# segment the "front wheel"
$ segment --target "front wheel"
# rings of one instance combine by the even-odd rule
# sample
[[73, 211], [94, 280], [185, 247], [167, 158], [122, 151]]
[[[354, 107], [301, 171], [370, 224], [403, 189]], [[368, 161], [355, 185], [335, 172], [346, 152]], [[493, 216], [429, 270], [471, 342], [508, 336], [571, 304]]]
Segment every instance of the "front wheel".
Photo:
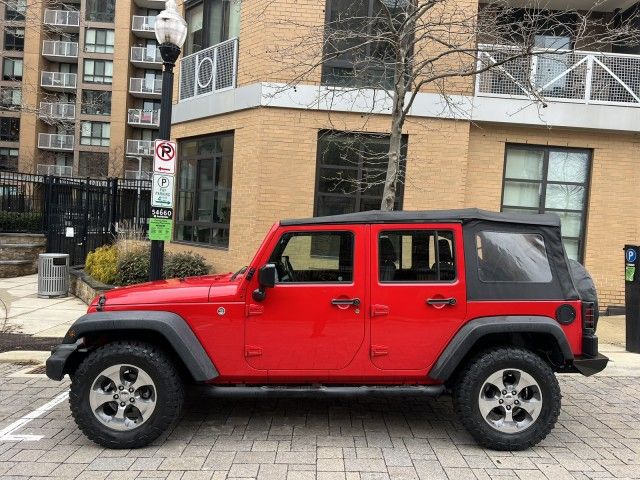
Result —
[[554, 427], [559, 415], [561, 404], [561, 396], [559, 384], [552, 370], [542, 358], [530, 351], [518, 348], [498, 348], [483, 352], [473, 359], [460, 374], [455, 385], [453, 399], [456, 412], [466, 429], [481, 445], [494, 450], [522, 450], [535, 445], [545, 438]]
[[184, 388], [180, 373], [171, 359], [161, 350], [151, 344], [133, 341], [118, 341], [100, 347], [86, 356], [73, 375], [69, 400], [72, 414], [81, 431], [97, 444], [110, 448], [137, 448], [145, 446], [152, 442], [178, 418], [184, 399]]

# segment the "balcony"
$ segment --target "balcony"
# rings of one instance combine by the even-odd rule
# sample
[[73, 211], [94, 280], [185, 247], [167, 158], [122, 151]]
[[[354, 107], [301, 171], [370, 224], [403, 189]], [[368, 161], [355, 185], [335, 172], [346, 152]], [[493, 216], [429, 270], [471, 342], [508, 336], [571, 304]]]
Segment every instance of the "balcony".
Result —
[[131, 48], [131, 61], [137, 68], [147, 68], [162, 69], [162, 60], [159, 48], [153, 47], [143, 47], [135, 46]]
[[160, 111], [158, 110], [128, 109], [128, 124], [132, 126], [140, 127], [145, 128], [158, 128], [159, 124]]
[[155, 38], [155, 33], [154, 28], [155, 24], [156, 16], [140, 16], [134, 15], [132, 18], [132, 31], [137, 37], [144, 38]]
[[63, 151], [73, 151], [74, 147], [74, 135], [38, 133], [38, 148], [46, 150]]
[[78, 43], [75, 42], [44, 40], [43, 43], [42, 55], [49, 60], [55, 62], [76, 63], [78, 59]]
[[124, 176], [125, 180], [151, 180], [153, 175], [152, 172], [133, 170], [125, 170], [125, 174]]
[[44, 16], [44, 24], [47, 26], [52, 27], [59, 31], [66, 32], [78, 32], [80, 23], [80, 12], [75, 10], [58, 10], [46, 9]]
[[181, 101], [229, 89], [235, 88], [236, 84], [238, 39], [234, 38], [184, 57], [180, 63], [180, 87], [179, 100]]
[[162, 90], [162, 79], [130, 78], [130, 82], [129, 91], [132, 96], [139, 98], [160, 98]]
[[73, 90], [77, 89], [77, 74], [73, 73], [51, 72], [43, 71], [41, 74], [41, 87], [51, 91], [61, 92]]
[[72, 176], [72, 166], [40, 164], [39, 164], [37, 166], [37, 175], [47, 175], [64, 176], [68, 177]]
[[[476, 82], [476, 97], [520, 98], [525, 99], [543, 98], [546, 102], [567, 102], [581, 104], [640, 107], [640, 55], [617, 54], [566, 50], [550, 50], [540, 49], [530, 58], [521, 58], [510, 60], [503, 64], [478, 75]], [[509, 47], [501, 46], [483, 45], [478, 61], [480, 65], [493, 65], [503, 62], [515, 53]]]
[[153, 156], [154, 152], [154, 141], [150, 140], [143, 140], [127, 139], [126, 150], [126, 155], [133, 156], [142, 156], [149, 157]]
[[71, 121], [75, 120], [76, 114], [76, 105], [72, 103], [59, 103], [40, 102], [39, 117], [45, 121]]

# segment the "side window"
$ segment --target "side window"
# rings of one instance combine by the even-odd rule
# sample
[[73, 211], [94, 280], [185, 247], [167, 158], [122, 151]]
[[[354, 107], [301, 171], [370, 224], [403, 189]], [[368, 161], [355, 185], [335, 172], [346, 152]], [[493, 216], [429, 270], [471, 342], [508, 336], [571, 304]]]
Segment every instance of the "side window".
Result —
[[449, 231], [423, 230], [398, 230], [380, 232], [378, 243], [379, 261], [379, 281], [384, 282], [428, 282], [451, 281], [456, 279], [456, 268], [454, 254], [454, 241], [453, 232]]
[[354, 250], [354, 236], [352, 232], [340, 231], [331, 232], [323, 231], [316, 231], [312, 232], [291, 232], [283, 234], [268, 262], [275, 263], [278, 275], [278, 283], [319, 283], [328, 282], [333, 283], [352, 282], [353, 278]]
[[483, 231], [476, 235], [476, 244], [478, 259], [478, 274], [481, 282], [514, 282], [547, 283], [552, 281], [552, 275], [545, 247], [544, 238], [539, 234]]

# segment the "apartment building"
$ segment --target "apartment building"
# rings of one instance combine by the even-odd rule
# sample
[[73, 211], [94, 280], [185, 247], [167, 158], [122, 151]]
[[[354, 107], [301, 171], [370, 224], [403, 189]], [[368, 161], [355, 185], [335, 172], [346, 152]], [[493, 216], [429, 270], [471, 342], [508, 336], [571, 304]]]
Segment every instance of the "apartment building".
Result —
[[[234, 270], [248, 263], [266, 231], [280, 218], [307, 217], [378, 208], [382, 187], [354, 191], [340, 187], [339, 180], [345, 177], [361, 180], [371, 169], [364, 151], [383, 151], [388, 145], [389, 119], [383, 108], [372, 116], [370, 106], [342, 100], [325, 101], [349, 75], [349, 65], [339, 61], [312, 69], [293, 88], [287, 83], [300, 76], [295, 69], [276, 68], [272, 52], [302, 36], [302, 25], [316, 25], [321, 29], [331, 14], [352, 3], [330, 0], [238, 2], [223, 0], [194, 0], [183, 5], [189, 32], [179, 70], [171, 133], [179, 143], [174, 240], [167, 249], [197, 251], [206, 257], [218, 272]], [[526, 65], [523, 74], [544, 88], [545, 108], [535, 104], [509, 79], [490, 71], [457, 86], [451, 94], [468, 107], [467, 116], [456, 116], [438, 106], [438, 93], [420, 92], [404, 129], [405, 177], [396, 207], [406, 209], [438, 209], [476, 207], [497, 211], [557, 212], [561, 217], [567, 255], [584, 263], [595, 277], [603, 306], [624, 304], [623, 244], [640, 242], [640, 197], [638, 192], [640, 151], [640, 50], [613, 43], [596, 52], [583, 51], [573, 38], [560, 38], [553, 31], [536, 39], [541, 48], [561, 42], [566, 51], [560, 64], [546, 61], [544, 55]], [[635, 6], [635, 0], [604, 3], [596, 15], [623, 15]], [[589, 8], [594, 2], [549, 0], [548, 8]], [[475, 0], [459, 0], [463, 11], [479, 10]], [[374, 92], [359, 91], [360, 96], [373, 99]], [[287, 23], [276, 21], [284, 15], [294, 20]]]
[[0, 96], [0, 170], [72, 176], [147, 178], [151, 169], [152, 145], [158, 131], [162, 65], [154, 34], [154, 18], [165, 5], [162, 0], [138, 0], [127, 2], [112, 0], [74, 0], [31, 2], [24, 0], [9, 0], [0, 4], [0, 55], [1, 59]]

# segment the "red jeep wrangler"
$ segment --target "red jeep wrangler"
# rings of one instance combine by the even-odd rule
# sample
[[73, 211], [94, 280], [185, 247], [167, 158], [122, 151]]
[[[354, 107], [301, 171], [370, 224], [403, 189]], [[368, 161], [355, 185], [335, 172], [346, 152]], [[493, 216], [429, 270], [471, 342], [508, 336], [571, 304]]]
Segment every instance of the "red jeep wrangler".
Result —
[[596, 335], [597, 301], [592, 281], [581, 266], [568, 260], [561, 241], [560, 221], [556, 215], [502, 214], [475, 210], [371, 212], [285, 221], [273, 225], [249, 266], [236, 273], [156, 282], [112, 290], [93, 301], [86, 315], [75, 322], [47, 362], [47, 376], [60, 381], [66, 373], [72, 378], [70, 398], [71, 411], [80, 429], [93, 441], [111, 448], [141, 447], [151, 442], [178, 418], [183, 402], [185, 381], [224, 385], [306, 384], [413, 385], [432, 395], [452, 391], [454, 405], [466, 429], [485, 447], [502, 450], [526, 449], [543, 439], [552, 430], [560, 412], [561, 394], [554, 372], [579, 372], [587, 376], [605, 369], [608, 359], [599, 354]]

